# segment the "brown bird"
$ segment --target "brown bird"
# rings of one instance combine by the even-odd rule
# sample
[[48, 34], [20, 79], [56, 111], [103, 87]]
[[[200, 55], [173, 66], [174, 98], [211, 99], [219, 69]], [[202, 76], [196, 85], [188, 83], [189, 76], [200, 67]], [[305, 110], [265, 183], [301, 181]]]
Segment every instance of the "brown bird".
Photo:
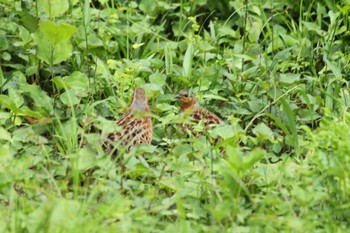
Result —
[[109, 134], [108, 138], [115, 142], [118, 142], [120, 146], [124, 147], [127, 152], [136, 145], [141, 144], [150, 144], [152, 140], [152, 124], [150, 116], [150, 111], [147, 98], [145, 92], [144, 88], [136, 88], [132, 96], [132, 100], [130, 105], [126, 113], [121, 116], [116, 122], [117, 125], [121, 127], [120, 131]]
[[209, 127], [211, 125], [215, 124], [220, 125], [224, 123], [219, 117], [205, 108], [201, 107], [196, 99], [193, 95], [189, 95], [188, 89], [184, 89], [179, 92], [179, 94], [175, 97], [180, 100], [180, 113], [183, 113], [188, 114], [192, 117], [192, 121], [196, 123], [198, 123], [203, 120], [205, 127]]

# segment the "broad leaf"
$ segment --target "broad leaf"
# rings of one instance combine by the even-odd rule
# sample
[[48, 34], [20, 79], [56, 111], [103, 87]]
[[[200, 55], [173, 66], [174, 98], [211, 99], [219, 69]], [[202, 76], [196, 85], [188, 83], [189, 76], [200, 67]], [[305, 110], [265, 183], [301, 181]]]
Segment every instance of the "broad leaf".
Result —
[[79, 103], [79, 100], [76, 95], [74, 91], [73, 90], [69, 90], [60, 95], [60, 98], [63, 103], [68, 106], [73, 106]]
[[52, 101], [53, 101], [47, 94], [46, 92], [42, 90], [39, 86], [27, 84], [21, 84], [19, 85], [21, 90], [24, 94], [25, 95], [29, 97], [34, 101], [35, 105], [35, 107], [39, 107], [45, 109], [47, 114], [51, 114], [53, 111], [53, 105]]
[[265, 138], [268, 139], [273, 139], [274, 136], [272, 131], [267, 125], [263, 123], [260, 123], [253, 129], [253, 133], [259, 137]]
[[86, 75], [83, 73], [76, 71], [69, 76], [63, 78], [63, 81], [68, 89], [72, 89], [75, 90], [76, 94], [79, 96], [87, 96], [88, 92], [89, 85], [89, 81]]
[[53, 18], [59, 16], [63, 14], [68, 10], [69, 6], [69, 1], [67, 0], [38, 0], [38, 6], [40, 10], [46, 12], [47, 15], [51, 18]]
[[62, 41], [54, 46], [51, 44], [45, 34], [41, 32], [39, 32], [34, 34], [34, 41], [36, 42], [37, 46], [37, 57], [49, 64], [56, 64], [61, 62], [67, 59], [72, 55], [73, 49], [71, 42], [68, 40]]
[[300, 74], [286, 73], [284, 74], [280, 74], [280, 82], [290, 84], [294, 83], [300, 80]]
[[8, 47], [8, 42], [5, 36], [6, 35], [0, 34], [0, 51], [2, 50], [6, 50]]
[[75, 26], [68, 24], [56, 24], [53, 22], [49, 21], [39, 22], [39, 28], [42, 33], [49, 39], [50, 43], [54, 46], [58, 44], [71, 38], [73, 34], [78, 30]]

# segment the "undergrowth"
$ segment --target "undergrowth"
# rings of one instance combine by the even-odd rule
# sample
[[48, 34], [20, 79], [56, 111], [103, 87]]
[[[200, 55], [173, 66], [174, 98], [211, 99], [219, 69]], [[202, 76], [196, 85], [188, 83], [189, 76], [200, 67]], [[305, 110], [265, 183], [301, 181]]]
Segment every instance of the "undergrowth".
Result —
[[[350, 141], [349, 90], [348, 86], [350, 67], [349, 1], [310, 1], [248, 0], [218, 1], [200, 0], [179, 2], [147, 0], [136, 1], [74, 0], [28, 1], [0, 1], [0, 186], [0, 232], [348, 232], [350, 211], [349, 191]], [[153, 141], [151, 145], [142, 145], [127, 153], [123, 150], [115, 159], [100, 146], [105, 134], [118, 130], [114, 120], [126, 112], [134, 87], [143, 87], [146, 91], [152, 113], [153, 129]], [[199, 125], [195, 129], [204, 132], [204, 136], [194, 137], [182, 131], [177, 124], [187, 120], [178, 116], [179, 107], [174, 96], [183, 88], [189, 88], [197, 97], [201, 104], [224, 119], [226, 125], [206, 130]]]

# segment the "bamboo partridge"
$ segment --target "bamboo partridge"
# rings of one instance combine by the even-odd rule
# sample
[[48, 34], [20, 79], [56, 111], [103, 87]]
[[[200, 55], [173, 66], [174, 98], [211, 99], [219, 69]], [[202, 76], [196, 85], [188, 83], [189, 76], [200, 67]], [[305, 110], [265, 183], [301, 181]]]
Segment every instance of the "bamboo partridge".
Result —
[[136, 145], [141, 144], [150, 144], [152, 140], [152, 124], [150, 116], [150, 111], [147, 98], [145, 92], [144, 88], [136, 88], [132, 97], [131, 103], [126, 113], [121, 116], [116, 122], [117, 125], [121, 127], [120, 131], [109, 134], [108, 138], [115, 142], [118, 142], [120, 146], [124, 147], [127, 152]]
[[217, 124], [220, 125], [224, 123], [219, 117], [205, 108], [201, 107], [196, 99], [193, 95], [189, 95], [188, 89], [184, 89], [179, 92], [179, 94], [175, 97], [180, 100], [180, 113], [185, 113], [189, 114], [192, 118], [193, 123], [198, 123], [203, 120], [205, 127], [208, 127], [213, 124]]

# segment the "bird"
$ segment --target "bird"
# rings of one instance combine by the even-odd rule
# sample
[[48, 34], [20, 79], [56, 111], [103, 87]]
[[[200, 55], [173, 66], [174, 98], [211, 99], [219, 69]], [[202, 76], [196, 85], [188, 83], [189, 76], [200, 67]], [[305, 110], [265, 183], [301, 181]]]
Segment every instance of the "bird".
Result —
[[[150, 115], [150, 109], [148, 105], [148, 101], [144, 88], [136, 87], [132, 96], [130, 105], [127, 110], [120, 118], [116, 120], [116, 124], [122, 129], [115, 132], [109, 134], [108, 137], [111, 141], [116, 142], [125, 149], [126, 152], [128, 152], [135, 146], [139, 144], [151, 144], [152, 138], [152, 123]], [[111, 150], [109, 144], [107, 148], [109, 147], [109, 152]]]
[[[201, 121], [203, 121], [205, 128], [209, 128], [213, 125], [223, 125], [224, 121], [219, 117], [215, 114], [211, 112], [207, 109], [203, 107], [201, 107], [196, 98], [192, 95], [190, 95], [188, 89], [184, 89], [179, 92], [179, 94], [175, 97], [180, 100], [180, 114], [188, 114], [192, 117], [191, 121], [197, 124]], [[189, 128], [182, 126], [184, 130]]]

